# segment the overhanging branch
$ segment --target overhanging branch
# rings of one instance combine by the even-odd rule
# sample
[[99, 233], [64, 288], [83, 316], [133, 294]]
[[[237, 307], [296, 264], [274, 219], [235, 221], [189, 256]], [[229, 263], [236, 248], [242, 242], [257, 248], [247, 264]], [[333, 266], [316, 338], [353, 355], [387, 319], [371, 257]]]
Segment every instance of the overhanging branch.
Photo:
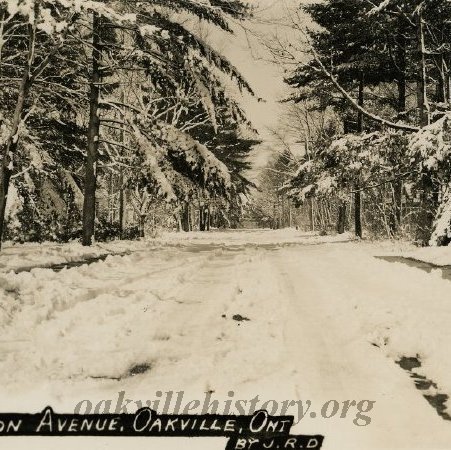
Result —
[[337, 89], [350, 104], [354, 109], [362, 113], [365, 117], [390, 128], [400, 130], [407, 131], [412, 133], [420, 130], [420, 128], [418, 127], [402, 123], [398, 123], [387, 120], [377, 115], [370, 112], [358, 104], [356, 100], [344, 89], [332, 73], [328, 71], [324, 65], [316, 52], [313, 47], [309, 42], [310, 47], [310, 51], [316, 63], [317, 63], [321, 70], [330, 80]]

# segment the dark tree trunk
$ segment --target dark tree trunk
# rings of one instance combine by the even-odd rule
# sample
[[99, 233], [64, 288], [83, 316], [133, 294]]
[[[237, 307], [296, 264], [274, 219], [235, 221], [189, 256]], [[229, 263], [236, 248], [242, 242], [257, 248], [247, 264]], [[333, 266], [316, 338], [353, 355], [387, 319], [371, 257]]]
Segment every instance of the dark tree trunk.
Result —
[[3, 164], [1, 164], [0, 171], [0, 239], [0, 250], [1, 248], [4, 227], [6, 208], [7, 199], [11, 174], [9, 169]]
[[451, 104], [451, 78], [449, 72], [447, 71], [445, 75], [445, 101], [449, 104], [447, 105]]
[[393, 236], [395, 235], [401, 225], [402, 221], [402, 200], [403, 184], [402, 180], [398, 180], [393, 183], [393, 202], [394, 200], [393, 208], [392, 219], [390, 223], [390, 230]]
[[[447, 102], [448, 94], [447, 95], [448, 81], [448, 69], [446, 63], [445, 55], [442, 54], [438, 56], [437, 66], [439, 67], [439, 74], [437, 83], [436, 88], [436, 101], [439, 103], [443, 103]], [[441, 34], [443, 35], [446, 33], [442, 25], [441, 30]]]
[[209, 229], [213, 228], [218, 228], [218, 214], [215, 206], [213, 208], [209, 215], [210, 216], [209, 225]]
[[[397, 76], [398, 96], [398, 103], [397, 107], [398, 117], [400, 118], [405, 114], [407, 107], [406, 100], [407, 96], [406, 65], [406, 27], [404, 18], [400, 17], [398, 24], [397, 49], [397, 66], [398, 72]], [[397, 179], [393, 184], [393, 207], [389, 224], [390, 226], [390, 231], [393, 236], [396, 234], [402, 222], [402, 193], [403, 185], [402, 180]]]
[[426, 61], [425, 54], [424, 31], [424, 27], [422, 13], [422, 8], [420, 7], [417, 14], [417, 43], [419, 62], [419, 70], [417, 84], [417, 106], [419, 123], [421, 127], [428, 125], [430, 119], [429, 114], [429, 104], [427, 96], [427, 82]]
[[443, 63], [441, 64], [442, 68], [437, 81], [436, 90], [436, 101], [439, 103], [444, 103], [446, 99], [445, 84], [445, 80], [443, 72]]
[[96, 210], [96, 198], [97, 166], [100, 122], [98, 111], [99, 107], [100, 89], [101, 74], [100, 65], [102, 54], [102, 50], [100, 41], [101, 23], [101, 19], [97, 13], [93, 13], [92, 63], [92, 68], [90, 88], [90, 108], [89, 123], [87, 137], [87, 156], [85, 162], [84, 204], [83, 207], [83, 233], [82, 244], [89, 247], [92, 243], [92, 238], [94, 233]]
[[354, 210], [355, 224], [355, 235], [360, 238], [362, 238], [363, 233], [362, 232], [361, 211], [361, 192], [357, 189], [359, 189], [359, 185], [360, 184], [356, 183], [356, 188], [354, 196], [354, 204], [355, 212]]
[[210, 219], [211, 215], [210, 206], [208, 205], [206, 209], [206, 231], [210, 231]]
[[199, 230], [201, 231], [205, 231], [205, 211], [203, 206], [200, 206], [199, 211]]
[[314, 213], [313, 200], [314, 199], [310, 198], [308, 200], [308, 211], [309, 219], [310, 231], [314, 231], [315, 229]]
[[406, 112], [406, 93], [407, 87], [405, 75], [397, 82], [398, 90], [398, 115], [401, 116]]
[[181, 226], [183, 231], [187, 232], [191, 231], [190, 209], [189, 203], [188, 202], [184, 202], [181, 213]]
[[[123, 168], [120, 168], [119, 175], [119, 229], [120, 239], [124, 239], [125, 221], [125, 203], [126, 197], [125, 199], [124, 184], [124, 172]], [[120, 142], [125, 145], [125, 134], [123, 126], [121, 126], [120, 135]], [[125, 95], [122, 89], [121, 96], [121, 102], [125, 104]], [[124, 116], [125, 115], [121, 114], [121, 119], [124, 120]]]
[[338, 234], [342, 234], [345, 232], [346, 224], [346, 204], [347, 203], [343, 202], [339, 205], [338, 211], [337, 232]]
[[[433, 193], [438, 189], [429, 173], [422, 173], [421, 178], [420, 208], [417, 223], [416, 241], [422, 245], [427, 245], [431, 235], [436, 207], [435, 201], [436, 193]], [[429, 105], [427, 94], [427, 82], [426, 61], [424, 37], [424, 25], [422, 15], [422, 8], [419, 7], [417, 17], [417, 42], [419, 62], [419, 69], [417, 85], [417, 106], [419, 123], [421, 127], [427, 126], [430, 120]]]
[[31, 85], [30, 72], [30, 63], [25, 69], [19, 88], [18, 96], [10, 131], [8, 139], [6, 143], [1, 150], [0, 177], [0, 249], [1, 249], [4, 227], [6, 207], [10, 182], [11, 176], [12, 174], [10, 169], [11, 157], [16, 153], [18, 142], [18, 137], [17, 135], [19, 127], [24, 115], [26, 98], [27, 98]]
[[[360, 181], [357, 177], [354, 188], [355, 192], [354, 197], [354, 207], [355, 229], [355, 233], [357, 237], [362, 238], [363, 235], [362, 231], [361, 208], [361, 200]], [[359, 106], [364, 106], [364, 93], [365, 81], [363, 71], [360, 75], [359, 88], [359, 93], [358, 102]], [[362, 133], [363, 131], [363, 115], [359, 110], [357, 121], [357, 132]]]
[[399, 17], [398, 22], [397, 47], [396, 55], [397, 59], [397, 72], [398, 102], [397, 109], [399, 116], [406, 112], [407, 85], [406, 76], [406, 29], [405, 21], [403, 17]]
[[125, 213], [125, 205], [124, 186], [123, 188], [124, 180], [123, 171], [121, 168], [119, 178], [119, 227], [120, 239], [124, 239], [124, 233], [125, 225], [124, 221], [125, 217], [124, 211]]
[[139, 234], [140, 238], [144, 238], [145, 236], [145, 229], [146, 215], [140, 215], [139, 224]]

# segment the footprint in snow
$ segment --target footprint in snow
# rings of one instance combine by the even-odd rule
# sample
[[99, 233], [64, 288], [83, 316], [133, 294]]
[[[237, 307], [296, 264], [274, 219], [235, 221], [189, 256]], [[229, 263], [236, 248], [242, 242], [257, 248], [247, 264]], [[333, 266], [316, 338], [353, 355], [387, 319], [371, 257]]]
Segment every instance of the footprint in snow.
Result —
[[235, 314], [232, 318], [234, 320], [240, 322], [246, 321], [250, 321], [250, 319], [239, 314]]

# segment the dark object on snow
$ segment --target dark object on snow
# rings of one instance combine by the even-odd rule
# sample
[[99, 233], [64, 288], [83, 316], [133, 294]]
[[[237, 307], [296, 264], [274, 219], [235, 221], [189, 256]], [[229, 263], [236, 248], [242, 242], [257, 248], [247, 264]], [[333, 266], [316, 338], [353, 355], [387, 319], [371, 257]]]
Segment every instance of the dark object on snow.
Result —
[[147, 372], [151, 369], [151, 364], [149, 363], [140, 363], [142, 364], [137, 364], [131, 367], [128, 372], [129, 376], [133, 376], [143, 374]]
[[403, 357], [396, 361], [397, 364], [408, 373], [413, 380], [417, 389], [423, 392], [423, 396], [436, 411], [439, 416], [445, 420], [451, 421], [451, 416], [447, 411], [447, 403], [449, 399], [448, 395], [441, 393], [437, 384], [423, 375], [417, 373], [415, 369], [421, 368], [422, 364], [420, 357], [417, 355], [414, 357]]
[[239, 322], [246, 321], [250, 321], [250, 319], [246, 317], [241, 316], [240, 314], [237, 314], [233, 316], [232, 319]]
[[421, 367], [421, 363], [418, 356], [414, 357], [403, 357], [397, 361], [396, 361], [399, 366], [403, 369], [407, 371], [412, 371], [413, 369]]

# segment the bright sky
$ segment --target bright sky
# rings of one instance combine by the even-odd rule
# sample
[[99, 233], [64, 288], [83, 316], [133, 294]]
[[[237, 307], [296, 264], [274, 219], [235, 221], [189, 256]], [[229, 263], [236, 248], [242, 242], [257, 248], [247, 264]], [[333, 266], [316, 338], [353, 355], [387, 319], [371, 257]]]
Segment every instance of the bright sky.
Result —
[[255, 163], [257, 167], [264, 165], [269, 155], [276, 150], [277, 144], [270, 130], [277, 130], [279, 120], [287, 106], [278, 102], [290, 92], [283, 80], [283, 69], [271, 61], [273, 59], [263, 43], [265, 39], [271, 39], [276, 35], [282, 39], [296, 39], [293, 30], [280, 24], [285, 21], [290, 9], [298, 8], [303, 0], [249, 0], [256, 8], [255, 19], [245, 24], [244, 28], [236, 27], [236, 37], [225, 36], [221, 32], [221, 40], [215, 42], [215, 46], [236, 66], [252, 86], [258, 97], [262, 98], [265, 102], [259, 102], [254, 98], [245, 95], [241, 97], [241, 103], [253, 125], [259, 131], [260, 137], [264, 142], [257, 150], [255, 157]]

